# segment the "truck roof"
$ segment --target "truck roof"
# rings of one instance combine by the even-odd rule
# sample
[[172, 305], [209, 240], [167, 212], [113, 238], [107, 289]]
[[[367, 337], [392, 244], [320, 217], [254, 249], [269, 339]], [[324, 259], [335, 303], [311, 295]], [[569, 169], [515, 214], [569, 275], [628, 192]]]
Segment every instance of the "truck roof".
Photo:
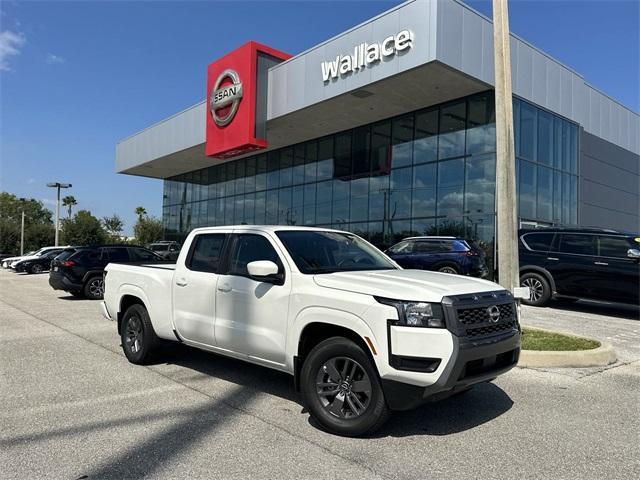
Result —
[[276, 225], [229, 225], [231, 226], [208, 227], [201, 227], [191, 231], [199, 233], [204, 232], [227, 231], [232, 230], [257, 230], [265, 232], [288, 231], [325, 231], [349, 233], [350, 232], [329, 228], [315, 227]]

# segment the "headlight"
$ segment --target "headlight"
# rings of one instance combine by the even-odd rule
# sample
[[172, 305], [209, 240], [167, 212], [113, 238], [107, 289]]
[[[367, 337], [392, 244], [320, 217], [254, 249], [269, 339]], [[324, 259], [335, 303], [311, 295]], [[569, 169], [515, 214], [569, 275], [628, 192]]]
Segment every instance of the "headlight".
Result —
[[425, 302], [407, 302], [376, 297], [376, 300], [381, 303], [395, 307], [398, 313], [399, 325], [415, 327], [442, 328], [446, 328], [444, 314], [441, 304]]

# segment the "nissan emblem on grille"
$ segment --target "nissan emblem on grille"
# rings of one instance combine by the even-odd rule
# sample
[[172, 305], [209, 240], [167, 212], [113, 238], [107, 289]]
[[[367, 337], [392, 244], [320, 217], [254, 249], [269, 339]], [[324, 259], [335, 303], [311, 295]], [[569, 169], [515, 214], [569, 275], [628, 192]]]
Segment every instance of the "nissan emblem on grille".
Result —
[[489, 316], [489, 321], [492, 323], [497, 323], [500, 319], [500, 310], [497, 306], [493, 305], [493, 306], [487, 308], [487, 312]]
[[[228, 125], [233, 119], [238, 109], [239, 104], [243, 94], [242, 87], [238, 74], [233, 70], [227, 69], [219, 75], [212, 89], [210, 100], [210, 111], [214, 121], [218, 126], [222, 127]], [[230, 106], [231, 107], [225, 115], [219, 116], [218, 111]], [[232, 83], [221, 88], [222, 82], [229, 78]]]

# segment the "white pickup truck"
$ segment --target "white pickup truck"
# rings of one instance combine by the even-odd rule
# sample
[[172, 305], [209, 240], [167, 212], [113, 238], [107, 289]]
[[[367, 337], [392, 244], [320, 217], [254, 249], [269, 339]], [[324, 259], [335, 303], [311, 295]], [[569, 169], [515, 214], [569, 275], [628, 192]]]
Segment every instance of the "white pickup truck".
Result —
[[495, 283], [480, 279], [419, 270], [404, 270], [373, 246], [352, 233], [326, 229], [276, 226], [238, 226], [195, 229], [190, 233], [175, 265], [109, 264], [106, 269], [103, 314], [116, 322], [126, 357], [135, 364], [145, 364], [158, 354], [162, 342], [174, 341], [290, 373], [311, 415], [325, 428], [334, 433], [353, 436], [368, 434], [381, 426], [391, 410], [406, 410], [433, 399], [440, 399], [468, 389], [471, 385], [492, 380], [517, 365], [521, 341], [517, 309], [511, 294]]

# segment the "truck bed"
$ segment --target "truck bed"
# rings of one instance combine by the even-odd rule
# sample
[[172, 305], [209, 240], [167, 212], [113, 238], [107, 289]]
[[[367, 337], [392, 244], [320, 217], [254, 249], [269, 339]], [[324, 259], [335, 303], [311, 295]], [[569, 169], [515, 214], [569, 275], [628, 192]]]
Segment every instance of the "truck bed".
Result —
[[163, 338], [174, 338], [171, 315], [172, 307], [171, 302], [174, 270], [177, 264], [170, 262], [161, 262], [155, 263], [140, 262], [136, 263], [109, 263], [106, 268], [104, 299], [109, 312], [115, 316], [122, 309], [117, 299], [122, 298], [127, 294], [142, 299], [151, 317], [157, 334]]

